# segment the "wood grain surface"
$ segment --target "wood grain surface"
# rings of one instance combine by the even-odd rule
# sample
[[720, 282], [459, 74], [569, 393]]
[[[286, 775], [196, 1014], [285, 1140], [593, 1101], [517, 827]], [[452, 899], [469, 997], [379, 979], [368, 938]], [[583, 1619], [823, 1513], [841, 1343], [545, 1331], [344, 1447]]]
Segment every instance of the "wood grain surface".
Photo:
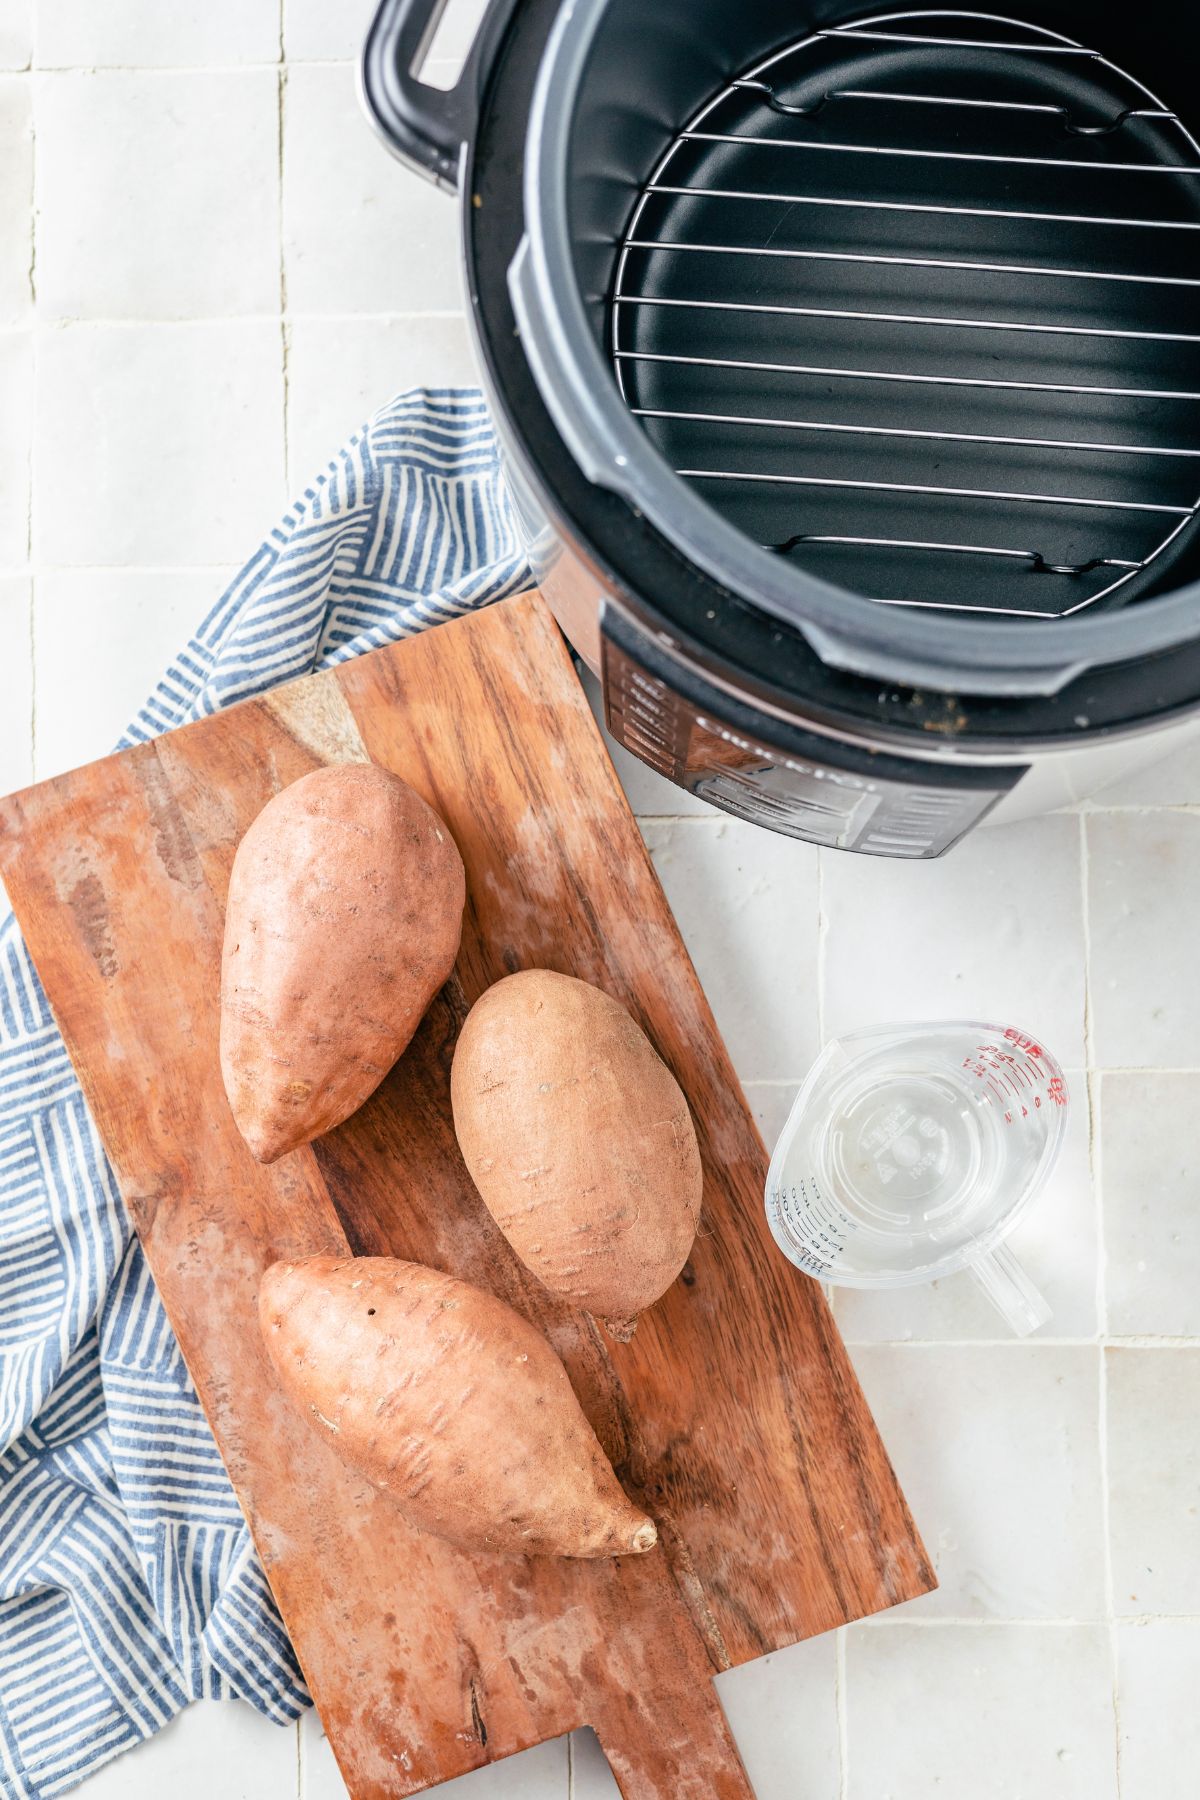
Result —
[[[583, 1724], [595, 1727], [626, 1800], [743, 1800], [752, 1793], [709, 1679], [711, 1673], [928, 1590], [934, 1578], [820, 1291], [776, 1253], [762, 1215], [766, 1155], [558, 631], [537, 595], [524, 595], [0, 802], [0, 867], [352, 1796], [364, 1800], [409, 1794]], [[451, 1271], [500, 1293], [548, 1334], [625, 1486], [658, 1520], [663, 1546], [646, 1557], [596, 1564], [469, 1556], [413, 1530], [285, 1406], [260, 1347], [255, 1319], [256, 1282], [270, 1260], [345, 1249], [395, 1254]], [[217, 1060], [219, 954], [226, 883], [239, 836], [273, 793], [320, 763], [366, 756], [402, 775], [443, 814], [465, 858], [469, 899], [458, 968], [390, 1077], [361, 1112], [327, 1139], [264, 1170], [246, 1153], [226, 1105]], [[638, 1017], [684, 1088], [696, 1121], [706, 1174], [703, 1226], [683, 1275], [624, 1346], [546, 1295], [502, 1241], [462, 1167], [450, 1122], [448, 1064], [465, 1009], [497, 977], [531, 965], [557, 969], [603, 985]]]

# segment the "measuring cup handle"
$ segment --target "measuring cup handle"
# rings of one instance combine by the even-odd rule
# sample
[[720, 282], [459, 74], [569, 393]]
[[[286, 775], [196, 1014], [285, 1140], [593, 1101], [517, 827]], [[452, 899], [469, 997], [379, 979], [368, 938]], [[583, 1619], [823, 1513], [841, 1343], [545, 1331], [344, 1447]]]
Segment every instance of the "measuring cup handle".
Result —
[[1034, 1332], [1051, 1317], [1051, 1309], [1010, 1250], [1003, 1243], [993, 1251], [970, 1260], [968, 1266], [974, 1278], [1017, 1335], [1023, 1336]]

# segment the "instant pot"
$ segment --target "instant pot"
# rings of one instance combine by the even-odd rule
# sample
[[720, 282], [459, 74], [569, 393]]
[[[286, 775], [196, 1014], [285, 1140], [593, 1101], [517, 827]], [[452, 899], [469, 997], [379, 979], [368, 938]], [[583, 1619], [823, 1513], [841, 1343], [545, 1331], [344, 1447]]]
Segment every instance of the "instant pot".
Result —
[[818, 0], [492, 0], [456, 87], [443, 93], [418, 77], [441, 0], [384, 0], [366, 41], [362, 76], [367, 106], [393, 151], [459, 197], [472, 327], [533, 569], [568, 638], [601, 678], [608, 727], [635, 756], [729, 813], [822, 845], [905, 859], [939, 856], [974, 826], [1069, 804], [1200, 731], [1200, 256], [1200, 113], [1185, 47], [1194, 18], [1183, 0], [1031, 0], [1018, 17], [946, 8], [903, 12]]

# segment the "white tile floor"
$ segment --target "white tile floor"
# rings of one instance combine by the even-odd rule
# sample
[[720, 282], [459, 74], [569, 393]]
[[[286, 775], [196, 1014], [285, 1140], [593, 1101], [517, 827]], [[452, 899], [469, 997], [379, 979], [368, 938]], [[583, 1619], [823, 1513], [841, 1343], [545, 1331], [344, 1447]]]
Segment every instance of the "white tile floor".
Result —
[[[892, 1618], [777, 1655], [718, 1682], [761, 1800], [1193, 1800], [1200, 1788], [1200, 1163], [1192, 1109], [1200, 1098], [1200, 941], [1193, 898], [1200, 880], [1200, 750], [1128, 780], [1096, 807], [972, 840], [943, 864], [912, 868], [823, 855], [720, 818], [619, 757], [655, 857], [768, 1138], [825, 1032], [872, 1020], [945, 1014], [1012, 1017], [1043, 1035], [1070, 1067], [1076, 1114], [1053, 1194], [1021, 1230], [1021, 1251], [1055, 1307], [1055, 1321], [1031, 1344], [1007, 1340], [961, 1280], [894, 1297], [838, 1296], [837, 1310], [943, 1580], [941, 1592]], [[454, 206], [398, 169], [357, 114], [352, 64], [370, 0], [205, 0], [0, 0], [0, 789], [105, 752], [183, 632], [339, 438], [399, 386], [469, 378], [471, 366], [457, 283]], [[86, 1784], [88, 1798], [334, 1800], [344, 1792], [316, 1721], [279, 1732], [242, 1707], [206, 1706]], [[455, 1784], [463, 1800], [597, 1800], [615, 1791], [593, 1740], [584, 1734]], [[476, 5], [455, 5], [437, 55], [460, 55]]]

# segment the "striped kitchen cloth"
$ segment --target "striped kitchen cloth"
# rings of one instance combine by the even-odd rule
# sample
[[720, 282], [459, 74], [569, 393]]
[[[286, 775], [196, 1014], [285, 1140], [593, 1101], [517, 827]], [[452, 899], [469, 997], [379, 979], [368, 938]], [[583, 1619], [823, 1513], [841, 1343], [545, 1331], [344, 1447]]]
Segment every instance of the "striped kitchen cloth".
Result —
[[[201, 1697], [241, 1697], [281, 1724], [297, 1716], [308, 1697], [243, 1521], [32, 964], [10, 913], [0, 921], [0, 1420], [0, 1790], [7, 1800], [37, 1800], [60, 1793]], [[413, 390], [390, 403], [349, 443], [264, 541], [170, 668], [122, 742], [128, 746], [297, 676], [451, 619], [530, 584], [498, 473], [495, 437], [481, 395], [471, 390]]]

